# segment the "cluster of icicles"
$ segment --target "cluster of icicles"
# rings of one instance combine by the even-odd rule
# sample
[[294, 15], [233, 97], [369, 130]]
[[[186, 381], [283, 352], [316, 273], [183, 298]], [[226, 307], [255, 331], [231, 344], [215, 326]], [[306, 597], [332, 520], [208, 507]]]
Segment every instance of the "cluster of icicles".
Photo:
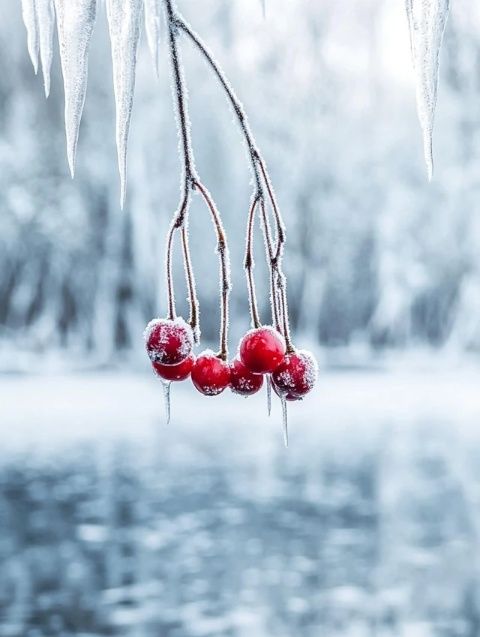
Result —
[[68, 162], [71, 174], [74, 175], [77, 143], [87, 87], [89, 47], [99, 5], [105, 5], [106, 9], [110, 35], [116, 112], [116, 137], [121, 185], [121, 206], [125, 200], [126, 186], [127, 144], [133, 103], [138, 45], [143, 21], [145, 21], [147, 37], [157, 71], [162, 27], [162, 0], [22, 0], [22, 12], [27, 34], [28, 50], [36, 74], [41, 64], [44, 81], [45, 93], [48, 98], [50, 90], [50, 72], [52, 60], [55, 24], [57, 31], [65, 97], [65, 124]]
[[[143, 22], [156, 71], [158, 71], [163, 14], [163, 0], [22, 0], [22, 10], [28, 38], [28, 50], [36, 73], [41, 63], [47, 97], [50, 89], [50, 69], [52, 60], [55, 23], [57, 29], [65, 96], [65, 121], [68, 163], [73, 177], [75, 166], [75, 155], [87, 84], [89, 47], [99, 5], [105, 5], [107, 14], [111, 44], [116, 112], [116, 137], [121, 187], [121, 206], [125, 201], [127, 160], [127, 144], [134, 94], [137, 50]], [[416, 79], [418, 112], [422, 129], [426, 162], [430, 179], [433, 171], [432, 142], [433, 123], [437, 96], [439, 56], [449, 7], [449, 0], [406, 0], [413, 61]]]

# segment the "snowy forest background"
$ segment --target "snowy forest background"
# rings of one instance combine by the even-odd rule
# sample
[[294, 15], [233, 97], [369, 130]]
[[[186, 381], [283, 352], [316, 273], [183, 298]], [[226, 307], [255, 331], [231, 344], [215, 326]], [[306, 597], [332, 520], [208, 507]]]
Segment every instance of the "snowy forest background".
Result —
[[[181, 7], [213, 48], [244, 103], [271, 170], [288, 228], [288, 269], [294, 329], [325, 345], [366, 344], [404, 346], [423, 344], [465, 351], [477, 350], [480, 343], [480, 302], [478, 186], [478, 74], [477, 9], [458, 0], [452, 8], [442, 54], [435, 142], [436, 173], [432, 184], [427, 183], [416, 111], [406, 19], [401, 1], [364, 1], [353, 8], [347, 3], [284, 2], [264, 19], [256, 2], [211, 1], [200, 14], [188, 0]], [[129, 151], [128, 199], [123, 215], [118, 208], [119, 191], [114, 144], [114, 106], [105, 11], [100, 9], [90, 59], [89, 85], [79, 144], [76, 180], [69, 181], [64, 145], [62, 80], [56, 55], [50, 100], [42, 100], [41, 76], [35, 77], [26, 53], [24, 29], [17, 6], [3, 6], [0, 39], [2, 65], [10, 70], [0, 80], [1, 101], [0, 338], [3, 347], [39, 352], [66, 348], [112, 361], [120, 348], [137, 351], [144, 322], [165, 310], [163, 259], [165, 229], [177, 204], [180, 168], [169, 84], [168, 56], [165, 49], [157, 83], [144, 40], [141, 47]], [[186, 42], [184, 48], [191, 102], [194, 142], [203, 176], [217, 199], [232, 238], [234, 281], [232, 314], [237, 331], [246, 329], [246, 290], [242, 268], [243, 240], [249, 196], [249, 171], [241, 139], [229, 109], [203, 62]], [[192, 218], [195, 266], [199, 273], [204, 337], [213, 339], [218, 328], [217, 280], [213, 233], [200, 205]], [[261, 295], [266, 309], [267, 293]]]
[[[180, 170], [166, 50], [157, 82], [144, 37], [141, 43], [130, 141], [127, 202], [120, 212], [111, 63], [104, 8], [99, 10], [90, 57], [89, 84], [79, 143], [75, 181], [70, 180], [65, 151], [62, 84], [58, 56], [54, 59], [51, 96], [45, 102], [41, 76], [35, 77], [28, 55], [19, 2], [0, 2], [0, 622], [0, 637], [298, 637], [478, 637], [480, 633], [480, 398], [480, 208], [480, 8], [465, 0], [453, 0], [442, 51], [434, 143], [435, 175], [428, 184], [417, 116], [405, 9], [401, 0], [319, 1], [268, 0], [265, 20], [258, 0], [204, 0], [179, 0], [180, 8], [213, 49], [242, 100], [271, 172], [289, 232], [285, 259], [295, 340], [317, 352], [322, 372], [314, 395], [290, 408], [290, 449], [283, 449], [278, 402], [268, 419], [264, 392], [245, 401], [227, 392], [214, 401], [201, 396], [187, 383], [172, 389], [172, 425], [165, 428], [161, 389], [144, 355], [142, 333], [147, 320], [166, 311], [163, 266], [164, 235], [178, 200]], [[245, 282], [242, 267], [250, 176], [241, 139], [227, 104], [202, 62], [187, 43], [183, 45], [197, 163], [221, 210], [231, 239], [233, 276], [231, 349], [248, 326]], [[218, 327], [218, 273], [210, 221], [197, 201], [191, 215], [193, 257], [199, 283], [203, 340], [214, 342]], [[258, 243], [256, 274], [263, 313], [267, 313], [267, 280]]]

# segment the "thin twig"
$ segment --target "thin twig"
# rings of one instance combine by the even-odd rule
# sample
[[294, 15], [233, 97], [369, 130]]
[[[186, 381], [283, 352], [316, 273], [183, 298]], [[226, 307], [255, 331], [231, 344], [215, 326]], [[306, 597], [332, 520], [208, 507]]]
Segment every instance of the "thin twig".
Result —
[[246, 275], [250, 309], [253, 327], [258, 328], [261, 324], [259, 316], [257, 298], [256, 299], [255, 283], [253, 273], [254, 266], [253, 251], [253, 232], [254, 228], [255, 214], [259, 201], [259, 197], [257, 194], [253, 200], [249, 212], [247, 226], [246, 247], [244, 265]]
[[229, 269], [229, 253], [225, 230], [224, 230], [220, 215], [210, 194], [204, 185], [198, 179], [194, 183], [194, 187], [198, 189], [211, 213], [212, 219], [217, 237], [217, 251], [219, 255], [221, 275], [221, 318], [220, 341], [220, 350], [218, 355], [222, 360], [226, 360], [228, 356], [228, 325], [229, 321], [228, 304], [228, 300], [231, 287]]
[[228, 303], [230, 290], [229, 253], [226, 235], [220, 216], [213, 199], [196, 172], [190, 132], [185, 82], [183, 76], [179, 50], [177, 46], [178, 22], [174, 7], [174, 0], [164, 0], [169, 28], [169, 44], [174, 86], [175, 99], [181, 142], [184, 176], [184, 194], [177, 212], [172, 223], [167, 242], [167, 285], [169, 301], [169, 314], [175, 317], [175, 307], [172, 268], [172, 255], [173, 237], [175, 230], [181, 228], [184, 259], [190, 303], [190, 321], [196, 335], [198, 331], [199, 306], [195, 288], [195, 281], [190, 256], [187, 225], [191, 191], [198, 189], [211, 213], [216, 233], [221, 275], [221, 312], [220, 345], [219, 357], [226, 361], [228, 354], [228, 332], [229, 312]]
[[186, 274], [188, 291], [188, 295], [190, 306], [190, 324], [194, 333], [195, 342], [199, 342], [200, 337], [199, 330], [199, 304], [196, 292], [196, 287], [194, 273], [191, 261], [191, 257], [189, 247], [188, 222], [188, 217], [182, 226], [181, 232], [183, 253]]

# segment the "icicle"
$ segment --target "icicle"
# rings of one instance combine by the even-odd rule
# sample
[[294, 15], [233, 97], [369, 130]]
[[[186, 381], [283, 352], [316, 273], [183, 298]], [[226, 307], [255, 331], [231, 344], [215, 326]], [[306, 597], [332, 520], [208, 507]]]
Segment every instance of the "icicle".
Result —
[[88, 53], [90, 41], [96, 16], [96, 0], [54, 0], [56, 16], [65, 95], [65, 121], [67, 144], [67, 154], [71, 175], [74, 176], [76, 150], [79, 130], [85, 99], [88, 71]]
[[287, 402], [285, 397], [281, 395], [282, 414], [283, 434], [285, 447], [288, 448], [289, 444], [288, 433], [288, 417]]
[[39, 37], [36, 4], [36, 0], [22, 0], [22, 15], [27, 34], [27, 43], [29, 55], [34, 69], [36, 75], [38, 71]]
[[412, 55], [416, 81], [417, 103], [418, 113], [423, 135], [424, 150], [429, 180], [433, 177], [433, 150], [432, 145], [434, 117], [437, 97], [439, 62], [439, 56], [449, 9], [449, 0], [406, 0], [406, 5], [410, 34]]
[[269, 418], [271, 414], [272, 400], [272, 392], [271, 379], [270, 375], [267, 375], [266, 378], [267, 401], [267, 411]]
[[39, 46], [44, 82], [45, 95], [48, 98], [50, 91], [50, 72], [53, 54], [53, 38], [55, 19], [53, 0], [36, 0], [36, 4], [39, 36]]
[[171, 398], [170, 396], [171, 382], [167, 381], [168, 382], [162, 382], [163, 392], [164, 397], [165, 417], [165, 421], [167, 425], [170, 423], [171, 415]]
[[109, 26], [112, 56], [114, 87], [116, 106], [116, 135], [118, 160], [121, 184], [121, 197], [120, 201], [122, 208], [125, 201], [126, 189], [127, 154], [127, 145], [134, 94], [137, 51], [143, 7], [143, 0], [107, 0], [107, 15]]
[[162, 41], [165, 23], [164, 13], [161, 6], [161, 0], [145, 0], [144, 8], [145, 14], [145, 26], [148, 45], [154, 64], [154, 66], [157, 77], [159, 76], [160, 54], [160, 45]]

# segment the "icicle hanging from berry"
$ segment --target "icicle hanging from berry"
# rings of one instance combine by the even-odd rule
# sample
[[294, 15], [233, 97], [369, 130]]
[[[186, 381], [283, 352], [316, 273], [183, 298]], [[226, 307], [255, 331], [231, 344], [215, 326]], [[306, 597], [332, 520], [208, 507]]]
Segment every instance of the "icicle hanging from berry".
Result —
[[171, 416], [171, 381], [162, 381], [163, 393], [164, 397], [165, 417], [165, 421], [167, 425], [170, 424]]
[[287, 449], [289, 445], [288, 422], [288, 412], [287, 408], [286, 397], [282, 395], [280, 398], [282, 410], [282, 420], [283, 432], [284, 444]]
[[181, 363], [174, 365], [165, 365], [155, 361], [152, 362], [152, 367], [156, 375], [161, 379], [163, 388], [166, 417], [166, 423], [169, 424], [171, 415], [171, 386], [172, 382], [177, 382], [186, 380], [190, 375], [196, 358], [192, 352]]

